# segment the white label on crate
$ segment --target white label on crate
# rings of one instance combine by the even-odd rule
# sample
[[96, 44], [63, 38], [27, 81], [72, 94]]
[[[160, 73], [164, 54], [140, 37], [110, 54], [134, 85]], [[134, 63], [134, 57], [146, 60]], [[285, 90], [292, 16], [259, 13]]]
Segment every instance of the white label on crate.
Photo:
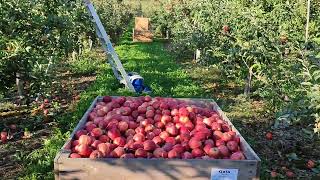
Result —
[[211, 173], [211, 179], [209, 180], [237, 180], [238, 174], [238, 169], [224, 169], [212, 168]]

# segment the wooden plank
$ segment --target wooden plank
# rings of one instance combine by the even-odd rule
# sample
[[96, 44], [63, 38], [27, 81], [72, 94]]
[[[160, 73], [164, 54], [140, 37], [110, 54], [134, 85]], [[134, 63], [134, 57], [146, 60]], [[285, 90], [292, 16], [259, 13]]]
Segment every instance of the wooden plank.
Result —
[[190, 179], [205, 180], [210, 179], [211, 171], [212, 168], [234, 169], [239, 169], [239, 173], [238, 175], [239, 179], [253, 179], [256, 175], [256, 161], [249, 160], [245, 161], [217, 160], [201, 160], [193, 159], [189, 160], [175, 159], [122, 159], [107, 158], [103, 159], [62, 159], [59, 166], [63, 171], [59, 172], [61, 179], [110, 179], [114, 180], [119, 179], [142, 180], [172, 180], [177, 179], [192, 180]]
[[96, 103], [102, 101], [102, 97], [97, 97], [90, 106], [69, 138], [55, 159], [54, 168], [55, 166], [56, 179], [125, 179], [136, 180], [145, 179], [160, 180], [197, 179], [195, 180], [210, 179], [211, 168], [218, 168], [239, 169], [238, 179], [259, 179], [260, 159], [232, 124], [219, 107], [212, 99], [189, 99], [183, 98], [179, 100], [185, 100], [187, 103], [196, 105], [204, 108], [208, 108], [216, 110], [222, 118], [230, 124], [235, 132], [239, 135], [244, 153], [248, 159], [239, 161], [229, 160], [223, 160], [219, 159], [215, 160], [203, 160], [193, 159], [189, 160], [177, 159], [120, 159], [106, 158], [93, 160], [88, 158], [78, 159], [72, 159], [67, 157], [70, 155], [70, 146], [71, 140], [77, 130], [82, 129], [86, 122], [89, 114], [94, 107]]

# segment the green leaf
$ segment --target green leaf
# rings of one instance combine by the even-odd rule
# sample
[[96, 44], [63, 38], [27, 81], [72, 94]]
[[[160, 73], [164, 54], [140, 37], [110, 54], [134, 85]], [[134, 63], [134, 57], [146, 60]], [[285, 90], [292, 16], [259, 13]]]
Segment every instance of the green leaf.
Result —
[[308, 86], [312, 86], [312, 83], [310, 82], [302, 82], [301, 85]]
[[31, 48], [32, 47], [28, 46], [25, 48], [27, 52], [30, 52]]
[[320, 173], [320, 170], [317, 168], [312, 168], [311, 170], [316, 173]]
[[299, 159], [296, 153], [291, 153], [286, 155], [289, 160], [290, 161], [295, 160], [299, 160]]

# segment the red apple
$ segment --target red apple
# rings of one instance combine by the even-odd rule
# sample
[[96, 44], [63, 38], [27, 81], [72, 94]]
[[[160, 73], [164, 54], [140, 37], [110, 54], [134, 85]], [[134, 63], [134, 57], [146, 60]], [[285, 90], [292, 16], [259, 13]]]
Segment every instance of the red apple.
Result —
[[160, 135], [161, 131], [162, 133], [161, 129], [154, 129], [153, 132], [156, 136]]
[[145, 114], [147, 110], [147, 108], [143, 106], [139, 106], [138, 109], [137, 109], [140, 114]]
[[153, 99], [148, 95], [144, 97], [144, 101], [147, 102], [149, 102]]
[[277, 172], [275, 171], [271, 171], [270, 175], [272, 178], [276, 178], [277, 176]]
[[158, 136], [157, 136], [152, 139], [157, 145], [158, 145], [162, 144], [163, 140]]
[[157, 158], [167, 158], [168, 154], [163, 148], [156, 148], [153, 153], [153, 155]]
[[126, 130], [125, 136], [127, 137], [132, 136], [134, 136], [136, 134], [135, 130], [131, 129], [127, 129], [129, 130]]
[[169, 159], [180, 158], [180, 154], [175, 150], [173, 149], [168, 152], [168, 157]]
[[171, 116], [167, 115], [164, 115], [162, 116], [160, 121], [164, 124], [166, 124], [171, 121]]
[[173, 125], [167, 125], [166, 128], [166, 130], [170, 135], [175, 136], [179, 133], [178, 129]]
[[108, 96], [104, 96], [103, 98], [103, 102], [108, 103], [112, 101], [112, 97]]
[[290, 170], [286, 172], [286, 176], [290, 178], [294, 177], [296, 175], [291, 171]]
[[162, 138], [164, 141], [168, 136], [169, 138], [169, 133], [166, 131], [164, 131], [159, 134], [160, 138]]
[[179, 115], [182, 116], [189, 116], [189, 112], [186, 108], [182, 107], [183, 108], [179, 108]]
[[73, 140], [72, 143], [72, 147], [74, 147], [78, 145], [79, 145], [79, 141], [77, 140]]
[[206, 144], [203, 149], [206, 154], [209, 154], [210, 149], [214, 146], [210, 144]]
[[101, 142], [102, 144], [102, 142], [98, 140], [94, 140], [92, 144], [91, 143], [91, 147], [93, 147], [93, 149], [97, 149], [97, 147]]
[[137, 110], [133, 110], [135, 111], [132, 111], [131, 115], [133, 118], [137, 118], [139, 116], [139, 112]]
[[120, 131], [118, 129], [112, 128], [114, 129], [110, 129], [107, 133], [108, 137], [113, 140], [116, 138], [121, 136]]
[[195, 138], [191, 138], [189, 142], [189, 145], [191, 149], [195, 149], [201, 147], [202, 145], [201, 141], [199, 141], [199, 140]]
[[79, 139], [79, 144], [84, 145], [91, 145], [92, 141], [91, 137], [87, 135], [81, 135]]
[[182, 159], [193, 159], [193, 157], [192, 153], [191, 153], [187, 151], [182, 154]]
[[205, 140], [205, 144], [204, 142], [205, 145], [209, 144], [213, 146], [214, 146], [214, 141], [212, 139], [209, 139]]
[[180, 134], [180, 140], [183, 141], [189, 141], [190, 139], [191, 138], [189, 133], [184, 133]]
[[223, 137], [223, 133], [220, 131], [218, 130], [216, 130], [213, 132], [213, 136], [215, 140], [221, 139]]
[[225, 145], [221, 145], [219, 146], [218, 147], [219, 152], [220, 150], [221, 155], [223, 155], [225, 157], [229, 156], [230, 154], [228, 149]]
[[190, 137], [190, 130], [184, 126], [183, 125], [180, 129], [180, 134], [189, 134]]
[[103, 131], [99, 128], [94, 128], [93, 130], [92, 128], [91, 135], [91, 136], [96, 137], [98, 137], [102, 135], [103, 133]]
[[195, 148], [197, 149], [193, 149], [192, 152], [191, 151], [193, 157], [200, 157], [204, 155], [203, 149], [202, 151], [200, 148]]
[[162, 148], [166, 151], [168, 152], [172, 150], [173, 149], [173, 145], [170, 143], [166, 143]]
[[95, 150], [90, 154], [89, 158], [94, 159], [98, 158], [102, 158], [103, 156], [101, 152], [97, 150]]
[[80, 139], [78, 138], [82, 135], [86, 135], [87, 133], [87, 131], [85, 130], [78, 130], [75, 134], [75, 138], [78, 139]]
[[147, 156], [147, 151], [143, 150], [145, 149], [140, 148], [136, 150], [135, 153], [135, 157], [140, 158], [146, 158]]
[[124, 116], [128, 116], [131, 115], [132, 110], [131, 109], [130, 107], [121, 107], [120, 110], [120, 114]]
[[220, 152], [218, 148], [217, 147], [214, 147], [210, 148], [210, 149], [207, 154], [211, 157], [216, 158], [218, 158], [220, 154]]
[[162, 115], [160, 114], [155, 114], [154, 117], [154, 121], [156, 122], [160, 122], [162, 117]]
[[133, 121], [129, 121], [129, 128], [131, 129], [135, 129], [139, 126], [138, 125], [137, 123]]
[[268, 140], [272, 140], [273, 138], [273, 134], [271, 132], [267, 132], [269, 133], [266, 133], [266, 137]]
[[175, 108], [171, 110], [171, 115], [174, 116], [179, 115], [179, 113], [178, 109]]
[[194, 138], [199, 140], [200, 141], [205, 140], [207, 135], [206, 134], [205, 132], [201, 131], [200, 132], [196, 132], [193, 137]]
[[70, 158], [81, 158], [81, 155], [80, 155], [76, 153], [71, 153], [70, 156]]
[[148, 118], [152, 118], [156, 115], [155, 114], [154, 110], [148, 110], [146, 113], [146, 117]]
[[221, 128], [223, 132], [229, 132], [231, 129], [229, 125], [227, 124], [222, 124]]
[[183, 125], [190, 131], [192, 131], [194, 129], [194, 125], [190, 120], [189, 122], [187, 122]]
[[143, 142], [145, 140], [145, 136], [143, 134], [139, 133], [138, 133], [133, 136], [133, 140], [137, 142]]
[[123, 137], [116, 137], [113, 142], [115, 144], [121, 147], [123, 147], [126, 143], [126, 139]]
[[104, 143], [100, 143], [99, 145], [98, 143], [97, 150], [98, 150], [102, 153], [103, 157], [104, 157], [108, 156], [112, 149], [111, 148], [109, 144]]
[[142, 142], [135, 142], [128, 148], [135, 150], [140, 149], [138, 148], [143, 148], [143, 146]]
[[189, 117], [187, 116], [180, 116], [179, 121], [180, 122], [184, 124], [190, 121]]
[[100, 142], [105, 143], [109, 141], [110, 140], [108, 136], [106, 135], [102, 135], [99, 137], [99, 141], [102, 141]]
[[92, 149], [88, 146], [90, 145], [84, 144], [80, 144], [78, 148], [77, 149], [78, 153], [82, 156], [87, 157], [89, 157], [92, 151]]
[[211, 118], [204, 118], [203, 121], [203, 123], [210, 127], [213, 121], [213, 119]]
[[89, 133], [90, 132], [94, 129], [98, 127], [94, 124], [93, 125], [93, 121], [91, 124], [86, 125], [86, 129]]
[[152, 124], [147, 124], [145, 127], [145, 131], [148, 132], [153, 131], [155, 128], [156, 127]]
[[307, 168], [311, 169], [315, 167], [316, 165], [316, 163], [312, 160], [308, 160], [307, 165], [306, 163]]
[[1, 141], [4, 145], [6, 143], [8, 134], [6, 131], [2, 131], [0, 135], [1, 137]]
[[180, 154], [184, 152], [185, 151], [184, 147], [180, 144], [177, 144], [173, 146], [174, 151], [175, 150]]
[[146, 142], [145, 140], [143, 144], [144, 150], [148, 151], [152, 151], [156, 149], [156, 145], [154, 141], [150, 140], [146, 140]]
[[143, 134], [144, 136], [145, 132], [145, 128], [141, 126], [140, 126], [136, 128], [135, 131], [136, 133]]
[[212, 130], [215, 131], [221, 131], [222, 129], [221, 124], [220, 124], [217, 122], [212, 122], [211, 127]]
[[123, 147], [118, 147], [114, 149], [111, 153], [111, 157], [119, 158], [120, 157], [124, 154], [125, 154], [125, 151]]
[[120, 158], [134, 158], [134, 154], [130, 153], [125, 153], [127, 154], [123, 154]]
[[159, 108], [162, 110], [168, 109], [169, 107], [167, 103], [166, 102], [162, 102], [162, 104], [161, 102]]
[[235, 160], [244, 160], [245, 158], [245, 157], [242, 152], [239, 151], [237, 152], [232, 153], [231, 157], [230, 155], [230, 159]]
[[152, 140], [156, 135], [152, 132], [148, 132], [146, 137], [147, 139]]
[[228, 141], [227, 144], [228, 149], [233, 152], [237, 151], [238, 149], [238, 143], [235, 141]]
[[129, 127], [129, 124], [125, 121], [122, 121], [118, 123], [118, 128], [121, 132], [125, 132]]
[[175, 145], [176, 143], [176, 139], [173, 137], [167, 137], [165, 140], [166, 143], [171, 143], [169, 144]]

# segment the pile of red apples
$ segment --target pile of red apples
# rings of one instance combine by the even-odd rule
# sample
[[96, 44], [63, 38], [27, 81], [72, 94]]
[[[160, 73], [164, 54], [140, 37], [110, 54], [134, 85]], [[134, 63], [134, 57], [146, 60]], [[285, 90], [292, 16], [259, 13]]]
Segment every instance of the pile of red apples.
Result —
[[98, 102], [89, 115], [86, 123], [82, 130], [77, 130], [71, 143], [71, 151], [70, 158], [158, 158], [181, 159], [223, 159], [242, 160], [246, 158], [240, 148], [240, 138], [231, 128], [229, 124], [223, 120], [213, 109], [205, 105], [197, 105], [191, 104], [185, 101], [172, 98], [151, 98], [150, 96], [134, 97], [116, 97], [105, 96], [101, 102]]

